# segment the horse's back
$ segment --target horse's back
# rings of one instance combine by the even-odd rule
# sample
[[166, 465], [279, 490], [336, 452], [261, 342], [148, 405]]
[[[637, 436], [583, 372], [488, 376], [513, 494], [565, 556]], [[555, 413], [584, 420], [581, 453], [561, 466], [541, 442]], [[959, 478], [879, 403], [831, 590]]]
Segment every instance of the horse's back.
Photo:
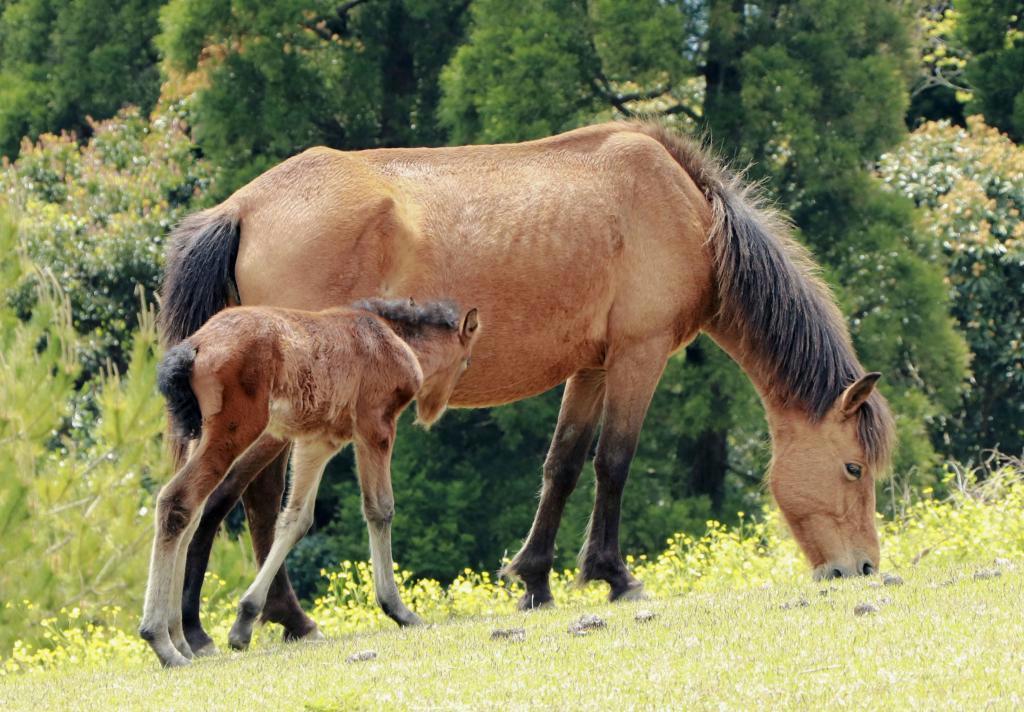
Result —
[[627, 124], [612, 123], [519, 144], [346, 152], [314, 148], [279, 165], [231, 198], [243, 209], [236, 277], [242, 302], [318, 309], [368, 296], [450, 297], [481, 309], [489, 326], [475, 350], [473, 371], [460, 382], [455, 404], [506, 402], [550, 388], [581, 368], [601, 367], [614, 337], [643, 338], [646, 332], [672, 330], [681, 342], [694, 333], [710, 302], [711, 264], [704, 243], [711, 220], [707, 204], [699, 190], [660, 143]]

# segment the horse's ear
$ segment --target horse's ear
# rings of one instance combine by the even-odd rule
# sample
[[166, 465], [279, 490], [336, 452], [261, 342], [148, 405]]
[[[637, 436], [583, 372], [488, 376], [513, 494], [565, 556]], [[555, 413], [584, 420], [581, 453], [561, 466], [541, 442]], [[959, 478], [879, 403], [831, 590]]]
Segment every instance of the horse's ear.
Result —
[[478, 309], [474, 308], [467, 312], [463, 318], [460, 328], [460, 335], [465, 339], [469, 339], [475, 333], [479, 326], [478, 313]]
[[876, 384], [881, 377], [881, 373], [877, 372], [871, 372], [861, 377], [847, 388], [840, 397], [840, 410], [843, 415], [847, 417], [855, 413], [864, 403], [875, 389]]

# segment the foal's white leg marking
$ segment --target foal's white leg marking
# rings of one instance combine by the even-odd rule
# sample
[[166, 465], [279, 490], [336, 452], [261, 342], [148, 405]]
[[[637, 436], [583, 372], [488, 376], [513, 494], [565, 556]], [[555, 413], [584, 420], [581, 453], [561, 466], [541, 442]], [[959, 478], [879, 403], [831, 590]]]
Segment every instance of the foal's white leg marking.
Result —
[[361, 437], [356, 446], [357, 469], [364, 502], [364, 515], [368, 527], [375, 593], [378, 603], [386, 614], [402, 626], [417, 625], [423, 622], [406, 607], [401, 598], [394, 576], [391, 540], [391, 520], [394, 510], [390, 465], [391, 446], [384, 450], [378, 449]]
[[182, 534], [172, 538], [165, 538], [160, 526], [158, 505], [156, 515], [157, 521], [149, 572], [142, 622], [140, 628], [140, 633], [149, 643], [165, 668], [189, 664], [189, 660], [178, 651], [171, 641], [168, 628], [171, 591], [175, 577], [175, 561]]
[[180, 538], [174, 564], [174, 576], [172, 581], [170, 594], [168, 627], [170, 638], [172, 643], [184, 657], [189, 658], [196, 657], [185, 638], [183, 630], [182, 613], [182, 601], [187, 555], [190, 543], [200, 523], [203, 505], [201, 505]]
[[245, 649], [250, 642], [253, 624], [265, 605], [267, 594], [273, 579], [290, 551], [312, 524], [314, 503], [322, 474], [327, 463], [338, 450], [328, 443], [317, 441], [302, 441], [295, 444], [292, 459], [293, 471], [292, 482], [287, 505], [279, 517], [275, 530], [274, 542], [256, 578], [241, 599], [236, 620], [229, 634], [229, 644], [236, 649]]
[[368, 526], [375, 592], [378, 601], [385, 613], [404, 626], [421, 624], [422, 620], [414, 613], [407, 608], [401, 598], [394, 575], [391, 540], [391, 522], [382, 524], [367, 522]]

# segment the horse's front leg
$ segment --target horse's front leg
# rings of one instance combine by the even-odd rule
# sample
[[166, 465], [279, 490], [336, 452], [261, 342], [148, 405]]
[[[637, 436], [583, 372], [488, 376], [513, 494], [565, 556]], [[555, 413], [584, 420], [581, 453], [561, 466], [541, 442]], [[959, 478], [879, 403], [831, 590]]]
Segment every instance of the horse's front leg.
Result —
[[546, 605], [552, 602], [549, 578], [554, 559], [555, 540], [566, 501], [574, 489], [591, 446], [595, 429], [599, 418], [604, 391], [604, 372], [596, 370], [586, 370], [574, 374], [566, 385], [555, 431], [543, 469], [543, 483], [538, 508], [529, 535], [518, 553], [502, 571], [504, 575], [514, 576], [523, 581], [527, 590], [519, 602], [520, 610], [528, 610]]
[[[208, 499], [187, 553], [182, 600], [182, 622], [185, 640], [197, 656], [216, 654], [214, 642], [202, 627], [200, 618], [201, 592], [215, 536], [222, 522], [246, 492], [253, 492], [245, 500], [253, 542], [258, 561], [262, 562], [272, 542], [272, 529], [280, 508], [284, 489], [288, 454], [286, 442], [264, 435], [246, 451], [230, 469], [227, 476]], [[260, 536], [265, 528], [271, 530], [270, 536]], [[263, 524], [269, 516], [269, 527]]]
[[657, 384], [664, 369], [671, 346], [659, 338], [631, 346], [629, 350], [620, 352], [607, 367], [605, 385], [605, 401], [602, 430], [595, 457], [596, 489], [594, 506], [587, 532], [586, 542], [579, 555], [580, 577], [583, 582], [596, 579], [607, 581], [611, 585], [610, 600], [639, 598], [642, 594], [642, 583], [629, 572], [621, 555], [619, 543], [619, 528], [622, 496], [645, 416]]
[[391, 478], [391, 457], [395, 436], [396, 422], [383, 420], [368, 426], [358, 427], [355, 445], [357, 470], [361, 489], [363, 514], [368, 526], [376, 600], [384, 612], [401, 626], [421, 625], [421, 619], [407, 608], [401, 599], [395, 579], [391, 545], [391, 528], [395, 510]]
[[272, 546], [255, 580], [241, 599], [236, 620], [229, 634], [229, 643], [231, 647], [239, 650], [247, 648], [251, 640], [253, 625], [263, 611], [271, 585], [287, 555], [313, 523], [315, 498], [325, 466], [337, 449], [328, 443], [319, 441], [302, 441], [294, 445], [292, 485], [287, 504], [277, 521]]

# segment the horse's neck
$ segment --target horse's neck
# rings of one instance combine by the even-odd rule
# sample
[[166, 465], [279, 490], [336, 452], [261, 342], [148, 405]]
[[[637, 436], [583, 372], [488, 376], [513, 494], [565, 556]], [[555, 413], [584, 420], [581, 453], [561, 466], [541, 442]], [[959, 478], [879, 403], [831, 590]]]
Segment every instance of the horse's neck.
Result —
[[751, 381], [759, 395], [766, 411], [766, 417], [773, 437], [789, 410], [768, 396], [771, 375], [765, 369], [760, 358], [743, 347], [743, 341], [740, 335], [714, 322], [704, 326], [704, 331], [731, 359], [737, 363]]

